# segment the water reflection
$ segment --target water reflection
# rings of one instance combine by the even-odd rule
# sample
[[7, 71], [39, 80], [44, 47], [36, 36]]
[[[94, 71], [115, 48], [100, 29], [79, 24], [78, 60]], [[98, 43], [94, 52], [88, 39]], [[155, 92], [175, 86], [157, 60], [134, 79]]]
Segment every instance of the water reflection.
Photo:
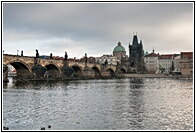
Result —
[[193, 110], [192, 106], [193, 102], [193, 81], [164, 79], [152, 79], [148, 78], [144, 79], [100, 80], [83, 80], [60, 82], [45, 82], [17, 83], [13, 82], [13, 83], [4, 84], [3, 95], [3, 125], [10, 128], [12, 130], [39, 130], [43, 126], [51, 125], [52, 126], [51, 130], [193, 130]]
[[129, 111], [128, 117], [129, 125], [129, 129], [135, 130], [140, 129], [140, 130], [144, 129], [143, 125], [142, 121], [143, 123], [144, 113], [144, 107], [143, 105], [145, 104], [143, 100], [144, 91], [142, 87], [143, 87], [143, 79], [130, 79], [129, 84], [130, 82], [129, 99], [129, 108], [128, 113]]
[[131, 78], [129, 82], [130, 84], [130, 88], [134, 89], [138, 89], [142, 87], [143, 87], [143, 81], [144, 79]]

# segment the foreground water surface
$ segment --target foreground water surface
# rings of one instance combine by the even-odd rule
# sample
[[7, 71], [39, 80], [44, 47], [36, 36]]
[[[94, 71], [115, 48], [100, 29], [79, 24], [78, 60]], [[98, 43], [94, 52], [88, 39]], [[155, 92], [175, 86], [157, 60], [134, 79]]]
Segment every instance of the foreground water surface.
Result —
[[[193, 80], [181, 80], [157, 78], [131, 79], [127, 78], [125, 79], [91, 80], [80, 80], [65, 82], [49, 82], [19, 83], [12, 82], [12, 80], [3, 86], [3, 126], [9, 127], [10, 130], [39, 130], [43, 127], [46, 127], [46, 130], [193, 130]], [[48, 125], [52, 125], [50, 129], [47, 128]]]

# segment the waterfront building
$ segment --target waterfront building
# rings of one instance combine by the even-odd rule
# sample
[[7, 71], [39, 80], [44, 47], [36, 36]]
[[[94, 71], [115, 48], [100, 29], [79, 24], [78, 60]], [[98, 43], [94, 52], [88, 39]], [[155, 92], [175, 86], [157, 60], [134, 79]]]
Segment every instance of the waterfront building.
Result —
[[8, 72], [15, 72], [17, 70], [11, 65], [7, 65], [8, 69]]
[[114, 65], [117, 65], [117, 62], [122, 63], [119, 61], [121, 60], [116, 57], [117, 56], [108, 55], [104, 55], [100, 57], [96, 57], [96, 59], [95, 57], [96, 63], [100, 64], [104, 64], [107, 60], [108, 64]]
[[[129, 65], [129, 59], [127, 55], [126, 56], [126, 51], [124, 47], [122, 46], [120, 41], [119, 41], [117, 46], [114, 48], [113, 52], [113, 56], [116, 57], [117, 57], [119, 65], [118, 67], [121, 68], [126, 68], [127, 69]], [[128, 71], [123, 71], [125, 73]]]
[[174, 54], [174, 71], [173, 72], [177, 73], [181, 73], [181, 64], [180, 63], [181, 59], [181, 55], [179, 54]]
[[128, 56], [126, 56], [126, 51], [124, 47], [122, 46], [120, 41], [119, 41], [117, 46], [113, 49], [113, 55], [104, 55], [100, 57], [96, 57], [96, 63], [100, 64], [104, 64], [107, 60], [108, 64], [115, 65], [119, 64], [123, 65], [121, 64], [126, 64], [126, 58], [127, 60]]
[[131, 46], [129, 42], [129, 66], [137, 72], [143, 71], [144, 69], [144, 57], [143, 46], [142, 41], [141, 39], [139, 43], [138, 40], [137, 35], [134, 35], [133, 38], [132, 44]]
[[155, 73], [162, 73], [167, 74], [171, 73], [174, 69], [174, 63], [173, 58], [174, 60], [174, 54], [164, 54], [166, 55], [161, 55], [158, 57], [157, 64], [157, 72]]
[[80, 59], [78, 59], [75, 57], [73, 58], [68, 58], [68, 61], [73, 62], [79, 62]]
[[64, 60], [64, 57], [54, 56], [53, 55], [53, 59], [56, 60]]
[[181, 62], [180, 60], [181, 68], [181, 72], [182, 78], [192, 78], [193, 76], [193, 52], [181, 52]]
[[157, 61], [159, 56], [159, 52], [158, 54], [154, 53], [154, 49], [152, 52], [153, 53], [148, 54], [144, 56], [144, 61], [146, 73], [148, 73], [155, 74], [157, 69]]
[[[95, 64], [96, 62], [96, 61], [95, 57], [87, 57], [87, 62], [87, 63], [91, 63]], [[85, 59], [86, 57], [84, 57], [80, 59], [79, 62], [85, 62]]]

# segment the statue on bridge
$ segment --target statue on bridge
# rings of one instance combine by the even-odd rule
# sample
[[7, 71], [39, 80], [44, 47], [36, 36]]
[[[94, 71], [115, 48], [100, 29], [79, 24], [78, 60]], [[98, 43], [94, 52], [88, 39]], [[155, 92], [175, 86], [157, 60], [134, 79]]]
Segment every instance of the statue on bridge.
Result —
[[106, 70], [108, 66], [108, 62], [107, 59], [106, 59], [103, 65], [104, 69]]
[[87, 62], [87, 53], [85, 53], [85, 65]]
[[67, 52], [65, 50], [65, 56], [64, 60], [66, 61], [68, 58]]
[[51, 52], [50, 57], [50, 59], [53, 59], [52, 54]]
[[21, 52], [21, 56], [23, 56], [23, 49]]
[[40, 57], [39, 56], [38, 50], [36, 48], [36, 58]]
[[105, 64], [106, 65], [108, 65], [108, 61], [106, 59]]

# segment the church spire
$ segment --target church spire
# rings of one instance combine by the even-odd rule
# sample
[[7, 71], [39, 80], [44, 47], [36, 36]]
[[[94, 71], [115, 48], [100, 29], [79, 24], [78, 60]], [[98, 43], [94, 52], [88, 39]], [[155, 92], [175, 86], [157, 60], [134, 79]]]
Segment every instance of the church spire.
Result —
[[142, 40], [140, 40], [140, 45], [142, 45]]
[[132, 45], [138, 45], [138, 40], [137, 35], [138, 34], [134, 35]]
[[153, 51], [152, 51], [154, 54], [154, 45], [153, 47]]

